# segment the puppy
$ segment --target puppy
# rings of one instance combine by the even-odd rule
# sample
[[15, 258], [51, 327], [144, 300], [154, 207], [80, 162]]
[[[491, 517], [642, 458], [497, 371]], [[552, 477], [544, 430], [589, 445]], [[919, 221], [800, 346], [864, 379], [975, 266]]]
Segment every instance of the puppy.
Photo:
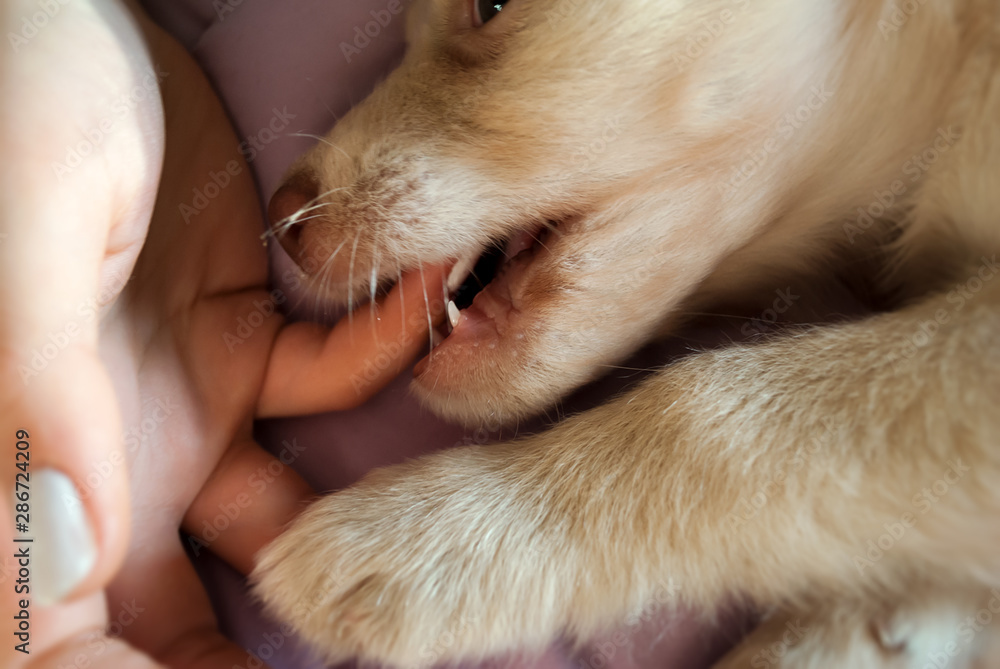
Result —
[[[408, 53], [400, 67], [294, 166], [270, 207], [285, 247], [323, 293], [353, 301], [420, 265], [453, 262], [454, 329], [416, 369], [413, 389], [432, 411], [470, 425], [510, 423], [544, 410], [653, 338], [677, 328], [681, 315], [779, 285], [788, 276], [865, 275], [889, 309], [871, 317], [689, 356], [619, 398], [536, 436], [497, 446], [459, 448], [373, 473], [358, 485], [315, 502], [261, 557], [252, 579], [271, 612], [290, 622], [330, 660], [352, 656], [411, 667], [543, 646], [560, 634], [580, 639], [620, 620], [670, 582], [686, 603], [706, 611], [734, 596], [766, 612], [766, 622], [719, 664], [744, 667], [785, 636], [789, 620], [807, 630], [773, 667], [919, 667], [943, 657], [955, 666], [987, 666], [1000, 626], [986, 624], [1000, 609], [1000, 264], [1000, 5], [994, 0], [415, 0], [408, 27]], [[489, 283], [473, 297], [460, 285], [478, 261], [473, 278]], [[502, 250], [493, 279], [483, 277], [493, 248]]]

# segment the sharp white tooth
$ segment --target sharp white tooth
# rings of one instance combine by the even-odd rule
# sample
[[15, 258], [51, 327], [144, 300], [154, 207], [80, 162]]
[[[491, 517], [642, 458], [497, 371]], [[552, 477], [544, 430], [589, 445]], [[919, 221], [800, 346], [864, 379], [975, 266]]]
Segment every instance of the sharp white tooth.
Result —
[[449, 320], [451, 324], [452, 328], [456, 327], [459, 321], [460, 315], [460, 311], [454, 301], [449, 301], [447, 307]]
[[478, 252], [469, 255], [459, 260], [453, 268], [448, 277], [447, 282], [447, 287], [450, 293], [454, 293], [462, 285], [473, 269], [479, 256]]

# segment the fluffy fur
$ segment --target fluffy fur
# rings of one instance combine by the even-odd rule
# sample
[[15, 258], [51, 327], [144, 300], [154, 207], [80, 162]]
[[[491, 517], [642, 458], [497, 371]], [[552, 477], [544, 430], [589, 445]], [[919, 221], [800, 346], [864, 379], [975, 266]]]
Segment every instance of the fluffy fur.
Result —
[[965, 624], [981, 610], [1000, 612], [1000, 412], [1000, 264], [1000, 8], [994, 0], [625, 0], [611, 2], [512, 0], [496, 19], [477, 29], [468, 0], [416, 0], [405, 62], [291, 171], [288, 182], [321, 205], [298, 230], [297, 260], [318, 260], [317, 285], [342, 295], [364, 293], [408, 268], [455, 258], [544, 221], [558, 222], [558, 232], [508, 283], [509, 308], [492, 315], [494, 328], [440, 347], [414, 381], [415, 392], [437, 413], [469, 423], [511, 421], [546, 408], [697, 308], [748, 295], [793, 273], [829, 277], [846, 267], [865, 267], [890, 313], [693, 356], [660, 372], [629, 394], [534, 437], [499, 446], [456, 449], [374, 473], [358, 485], [318, 501], [261, 556], [254, 578], [263, 601], [332, 659], [355, 656], [412, 667], [543, 645], [562, 632], [581, 638], [619, 620], [671, 581], [686, 602], [707, 610], [734, 593], [768, 612], [768, 621], [719, 666], [752, 666], [787, 633], [786, 621], [802, 621], [808, 632], [769, 667], [919, 667], [954, 643], [959, 662], [988, 666], [997, 631]]

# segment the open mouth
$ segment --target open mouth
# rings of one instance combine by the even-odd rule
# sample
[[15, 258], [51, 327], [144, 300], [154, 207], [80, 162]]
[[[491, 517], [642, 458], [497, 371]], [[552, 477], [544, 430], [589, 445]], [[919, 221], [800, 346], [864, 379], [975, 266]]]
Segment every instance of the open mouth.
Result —
[[560, 234], [557, 223], [549, 221], [517, 233], [505, 241], [494, 244], [483, 250], [472, 253], [456, 262], [447, 280], [448, 302], [448, 319], [435, 338], [435, 347], [459, 341], [490, 341], [509, 334], [514, 325], [514, 318], [519, 312], [524, 272], [539, 255], [548, 251], [547, 244], [553, 235]]

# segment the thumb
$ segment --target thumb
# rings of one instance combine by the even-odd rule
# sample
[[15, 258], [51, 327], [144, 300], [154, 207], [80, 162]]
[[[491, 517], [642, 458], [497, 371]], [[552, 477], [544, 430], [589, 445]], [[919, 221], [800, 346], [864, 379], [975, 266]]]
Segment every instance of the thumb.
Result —
[[[0, 121], [0, 235], [0, 493], [0, 505], [10, 514], [0, 518], [0, 542], [11, 536], [31, 540], [31, 579], [27, 593], [37, 604], [49, 604], [102, 587], [119, 567], [127, 546], [129, 500], [117, 399], [111, 379], [97, 352], [101, 320], [124, 285], [143, 241], [155, 194], [162, 154], [162, 119], [153, 68], [132, 18], [119, 4], [108, 2], [59, 3], [42, 27], [32, 23], [40, 6], [27, 0], [13, 0], [0, 7], [0, 32], [21, 37], [0, 58], [0, 89], [5, 109]], [[6, 587], [0, 601], [12, 596]]]
[[[30, 640], [22, 645], [21, 638], [16, 641], [22, 652], [16, 649], [2, 666], [12, 669], [164, 669], [160, 665], [123, 641], [124, 634], [144, 609], [140, 607], [111, 607], [102, 592], [66, 604], [31, 613]], [[116, 619], [108, 620], [111, 609], [119, 611]], [[12, 644], [4, 644], [1, 650], [8, 650]]]

